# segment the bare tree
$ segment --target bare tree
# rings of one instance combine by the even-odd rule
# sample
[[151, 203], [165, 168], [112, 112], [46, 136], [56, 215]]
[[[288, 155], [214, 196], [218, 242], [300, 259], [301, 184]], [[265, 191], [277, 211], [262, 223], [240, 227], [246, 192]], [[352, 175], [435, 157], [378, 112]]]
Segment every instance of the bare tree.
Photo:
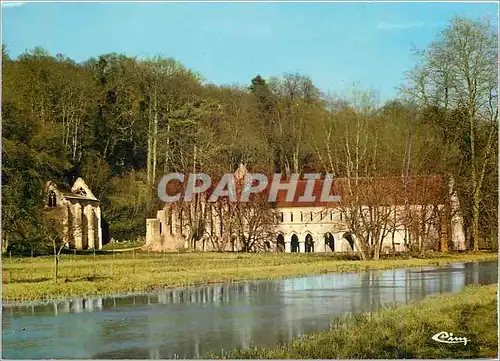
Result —
[[60, 255], [62, 251], [65, 247], [69, 247], [68, 240], [68, 236], [74, 228], [72, 227], [65, 226], [62, 221], [64, 218], [64, 213], [63, 209], [59, 207], [44, 212], [42, 217], [43, 223], [41, 230], [42, 236], [52, 243], [54, 262], [54, 283], [58, 282], [59, 271]]
[[354, 240], [357, 251], [362, 259], [379, 259], [385, 239], [395, 230], [398, 225], [400, 220], [396, 201], [397, 195], [397, 182], [400, 182], [394, 178], [358, 177], [355, 182], [348, 178], [339, 180], [337, 185], [341, 190], [342, 195], [340, 205], [341, 211], [345, 216], [347, 225], [349, 229], [355, 236]]
[[234, 224], [233, 231], [241, 243], [243, 251], [248, 252], [259, 250], [267, 250], [266, 242], [269, 242], [268, 247], [275, 239], [275, 228], [278, 223], [278, 216], [277, 212], [267, 200], [266, 195], [260, 194], [254, 196], [247, 202], [238, 202], [234, 203], [234, 219], [232, 223]]

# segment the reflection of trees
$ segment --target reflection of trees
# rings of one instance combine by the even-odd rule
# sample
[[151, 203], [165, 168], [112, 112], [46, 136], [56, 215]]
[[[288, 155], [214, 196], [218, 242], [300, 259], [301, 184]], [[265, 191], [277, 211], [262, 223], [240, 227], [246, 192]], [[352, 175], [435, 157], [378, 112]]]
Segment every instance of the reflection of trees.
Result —
[[[54, 312], [54, 308], [79, 313], [86, 311], [101, 309], [121, 309], [108, 314], [96, 324], [95, 319], [86, 318], [71, 331], [84, 333], [88, 339], [84, 340], [75, 333], [74, 338], [83, 344], [95, 344], [97, 339], [108, 348], [117, 350], [91, 356], [103, 358], [172, 358], [176, 352], [179, 357], [201, 357], [208, 351], [218, 351], [222, 348], [232, 348], [239, 345], [249, 347], [254, 340], [257, 344], [280, 342], [282, 333], [276, 325], [288, 324], [282, 313], [282, 288], [280, 282], [253, 282], [228, 285], [220, 285], [179, 290], [165, 290], [149, 295], [132, 296], [128, 297], [100, 298], [96, 300], [78, 300], [49, 304], [41, 307], [36, 311]], [[128, 342], [135, 342], [139, 336], [147, 347], [122, 349]], [[155, 312], [148, 306], [145, 313], [139, 305], [150, 305], [155, 303], [166, 306]], [[63, 324], [58, 338], [67, 339], [68, 329]], [[262, 325], [269, 318], [274, 324]], [[293, 312], [292, 308], [287, 308], [286, 312]], [[76, 354], [82, 354], [82, 349]], [[129, 319], [123, 320], [126, 315]], [[218, 307], [224, 305], [228, 307]]]
[[360, 298], [360, 303], [357, 309], [353, 307], [352, 311], [356, 313], [363, 312], [372, 312], [379, 309], [381, 302], [381, 290], [380, 279], [381, 273], [377, 271], [369, 271], [361, 273]]
[[[278, 335], [274, 327], [263, 328], [263, 320], [269, 319], [269, 305], [279, 305], [282, 295], [280, 282], [249, 282], [224, 285], [218, 285], [180, 290], [165, 290], [157, 293], [159, 301], [176, 306], [172, 309], [168, 308], [160, 314], [156, 313], [149, 315], [144, 322], [148, 325], [148, 344], [158, 352], [149, 351], [149, 353], [164, 358], [180, 357], [201, 357], [208, 351], [218, 351], [238, 346], [249, 347], [254, 341], [261, 344]], [[276, 312], [280, 312], [279, 307], [272, 307], [273, 313], [273, 318], [277, 318]], [[138, 354], [138, 350], [134, 350], [133, 354]], [[156, 335], [163, 335], [162, 339]], [[164, 316], [169, 313], [169, 317]]]
[[478, 267], [477, 274], [478, 272], [478, 282], [481, 284], [489, 284], [498, 282], [498, 263], [493, 261], [491, 262], [484, 262], [483, 264], [479, 264]]
[[[481, 283], [481, 277], [487, 277], [485, 265], [469, 263], [459, 264], [452, 264], [439, 268], [424, 268], [420, 270], [406, 270], [406, 302], [421, 299], [431, 294], [438, 294], [456, 292], [460, 291], [465, 286], [471, 284]], [[496, 280], [491, 279], [485, 279], [485, 283], [491, 283]]]
[[464, 269], [461, 264], [456, 267], [458, 268], [457, 272], [447, 272], [439, 278], [444, 284], [441, 293], [453, 292], [457, 292], [461, 290], [466, 284], [465, 279]]
[[22, 314], [29, 313], [33, 315], [52, 315], [57, 316], [61, 313], [72, 313], [91, 312], [103, 310], [105, 308], [107, 299], [100, 297], [93, 298], [85, 298], [69, 300], [45, 302], [41, 304], [36, 304], [13, 306], [8, 307], [12, 315], [22, 313]]
[[426, 276], [425, 274], [421, 274], [420, 281], [420, 286], [418, 291], [420, 299], [421, 298], [427, 296], [427, 294], [425, 284], [425, 280]]

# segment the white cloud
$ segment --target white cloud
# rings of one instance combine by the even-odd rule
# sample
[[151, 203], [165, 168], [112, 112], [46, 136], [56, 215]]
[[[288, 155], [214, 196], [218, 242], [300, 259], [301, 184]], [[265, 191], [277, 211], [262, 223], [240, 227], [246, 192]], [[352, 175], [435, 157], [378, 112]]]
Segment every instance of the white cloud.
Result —
[[4, 8], [11, 8], [18, 7], [22, 6], [26, 4], [25, 2], [13, 1], [6, 1], [1, 3], [3, 9]]

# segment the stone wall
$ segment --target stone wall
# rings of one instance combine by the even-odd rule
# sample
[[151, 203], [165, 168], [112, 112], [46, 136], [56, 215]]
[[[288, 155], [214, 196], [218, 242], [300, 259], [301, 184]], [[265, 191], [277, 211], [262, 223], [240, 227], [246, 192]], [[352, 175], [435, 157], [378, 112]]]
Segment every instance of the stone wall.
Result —
[[63, 221], [65, 225], [66, 235], [66, 241], [68, 242], [71, 249], [102, 249], [101, 211], [99, 206], [95, 204], [91, 204], [83, 202], [67, 201], [60, 205], [65, 208], [66, 217]]
[[149, 250], [156, 251], [170, 251], [184, 249], [187, 247], [184, 235], [182, 234], [181, 229], [180, 222], [176, 221], [178, 216], [174, 213], [170, 209], [167, 205], [165, 208], [157, 212], [157, 218], [146, 219], [146, 246]]

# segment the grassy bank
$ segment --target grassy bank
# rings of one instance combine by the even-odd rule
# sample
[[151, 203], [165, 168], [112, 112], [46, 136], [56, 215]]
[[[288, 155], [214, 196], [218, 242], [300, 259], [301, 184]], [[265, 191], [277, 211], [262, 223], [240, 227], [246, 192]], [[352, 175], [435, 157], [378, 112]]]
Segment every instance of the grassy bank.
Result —
[[[430, 297], [414, 304], [367, 314], [336, 320], [336, 327], [329, 331], [294, 340], [288, 344], [269, 348], [255, 348], [232, 351], [223, 355], [207, 355], [211, 358], [248, 359], [377, 359], [410, 358], [418, 359], [453, 358], [496, 358], [498, 349], [497, 328], [497, 285], [489, 286], [469, 286], [460, 294]], [[441, 331], [452, 332], [455, 336], [465, 337], [469, 340], [467, 344], [450, 344], [438, 343], [430, 338]]]
[[325, 254], [270, 254], [198, 253], [165, 254], [138, 252], [126, 252], [114, 254], [80, 255], [65, 254], [61, 256], [58, 283], [54, 282], [54, 263], [52, 257], [16, 258], [3, 257], [2, 279], [3, 277], [2, 297], [4, 301], [13, 301], [55, 298], [59, 297], [147, 291], [165, 287], [174, 287], [255, 279], [265, 279], [335, 272], [363, 271], [369, 269], [383, 269], [403, 267], [437, 266], [455, 262], [466, 261], [491, 260], [497, 258], [497, 254], [487, 253], [445, 255], [434, 254], [433, 258], [419, 259], [402, 259], [371, 261], [358, 261], [340, 260], [337, 255]]

